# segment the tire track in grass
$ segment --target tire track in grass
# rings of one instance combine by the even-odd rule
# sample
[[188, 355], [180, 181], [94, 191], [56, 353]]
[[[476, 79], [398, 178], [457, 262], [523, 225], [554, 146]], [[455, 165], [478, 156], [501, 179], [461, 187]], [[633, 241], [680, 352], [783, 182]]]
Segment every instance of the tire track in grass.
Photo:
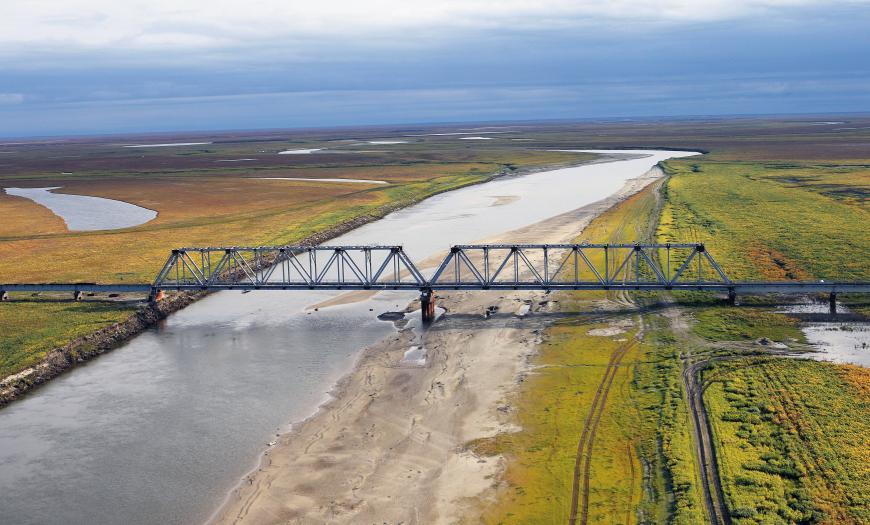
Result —
[[574, 469], [572, 485], [572, 497], [570, 510], [569, 525], [575, 525], [579, 523], [585, 525], [588, 520], [591, 463], [593, 458], [592, 454], [595, 436], [602, 416], [611, 387], [622, 360], [629, 351], [636, 346], [643, 334], [642, 324], [634, 338], [618, 347], [611, 355], [602, 379], [597, 388], [593, 403], [584, 425], [578, 445]]
[[700, 370], [709, 364], [706, 359], [685, 365], [682, 376], [692, 422], [695, 445], [700, 464], [702, 488], [710, 522], [715, 525], [727, 525], [731, 523], [719, 477], [720, 470], [713, 443], [713, 436], [703, 399], [704, 386], [697, 382]]

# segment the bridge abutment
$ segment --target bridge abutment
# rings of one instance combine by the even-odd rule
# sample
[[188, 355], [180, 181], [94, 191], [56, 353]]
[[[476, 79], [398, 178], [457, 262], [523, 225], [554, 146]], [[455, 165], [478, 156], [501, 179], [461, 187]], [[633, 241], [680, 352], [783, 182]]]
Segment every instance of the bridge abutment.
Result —
[[8, 293], [4, 290], [0, 290], [0, 301], [7, 301], [9, 300]]
[[83, 292], [79, 290], [75, 290], [73, 294], [73, 300], [77, 302], [82, 300], [83, 294]]

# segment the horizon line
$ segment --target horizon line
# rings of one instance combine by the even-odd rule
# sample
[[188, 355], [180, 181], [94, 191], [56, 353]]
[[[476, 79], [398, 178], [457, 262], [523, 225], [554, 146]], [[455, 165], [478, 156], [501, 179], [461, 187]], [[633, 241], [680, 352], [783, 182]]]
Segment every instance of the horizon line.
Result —
[[[63, 140], [156, 136], [193, 135], [223, 135], [235, 133], [253, 133], [314, 131], [362, 129], [379, 129], [403, 126], [453, 127], [474, 124], [496, 124], [501, 126], [554, 123], [562, 124], [604, 122], [612, 123], [642, 121], [688, 121], [704, 119], [718, 120], [764, 118], [797, 118], [835, 116], [870, 116], [870, 110], [857, 110], [853, 111], [790, 113], [739, 113], [637, 116], [585, 117], [530, 119], [467, 120], [455, 121], [412, 121], [383, 124], [369, 123], [323, 126], [296, 126], [284, 127], [195, 129], [185, 130], [161, 130], [71, 134], [21, 135], [7, 135], [0, 132], [0, 140], [54, 141]], [[15, 145], [9, 143], [0, 145]]]

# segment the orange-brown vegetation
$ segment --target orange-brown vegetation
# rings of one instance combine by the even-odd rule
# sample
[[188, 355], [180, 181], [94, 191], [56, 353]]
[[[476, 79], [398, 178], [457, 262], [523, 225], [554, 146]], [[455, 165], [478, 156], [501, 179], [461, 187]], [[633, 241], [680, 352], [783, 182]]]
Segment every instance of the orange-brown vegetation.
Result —
[[0, 236], [24, 236], [62, 233], [67, 231], [65, 224], [61, 218], [55, 215], [48, 209], [26, 198], [9, 195], [4, 192], [0, 192]]

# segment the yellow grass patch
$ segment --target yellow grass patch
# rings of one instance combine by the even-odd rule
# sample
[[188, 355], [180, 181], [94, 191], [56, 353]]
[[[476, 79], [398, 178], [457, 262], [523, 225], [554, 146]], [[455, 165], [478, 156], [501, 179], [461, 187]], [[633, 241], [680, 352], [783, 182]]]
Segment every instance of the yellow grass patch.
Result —
[[854, 365], [843, 365], [840, 369], [845, 380], [855, 388], [861, 398], [866, 402], [870, 403], [870, 368]]
[[0, 191], [0, 237], [11, 236], [24, 236], [36, 234], [43, 234], [62, 233], [67, 231], [66, 226], [62, 219], [43, 206], [39, 205], [27, 198], [9, 195], [4, 192]]
[[[713, 381], [705, 394], [705, 400], [713, 427], [722, 482], [733, 523], [802, 522], [849, 524], [867, 523], [870, 518], [868, 491], [870, 487], [870, 442], [868, 438], [868, 397], [847, 387], [850, 373], [847, 368], [825, 363], [787, 359], [767, 359], [753, 363], [737, 362], [717, 364]], [[862, 373], [853, 373], [852, 378], [865, 385], [867, 369]]]

